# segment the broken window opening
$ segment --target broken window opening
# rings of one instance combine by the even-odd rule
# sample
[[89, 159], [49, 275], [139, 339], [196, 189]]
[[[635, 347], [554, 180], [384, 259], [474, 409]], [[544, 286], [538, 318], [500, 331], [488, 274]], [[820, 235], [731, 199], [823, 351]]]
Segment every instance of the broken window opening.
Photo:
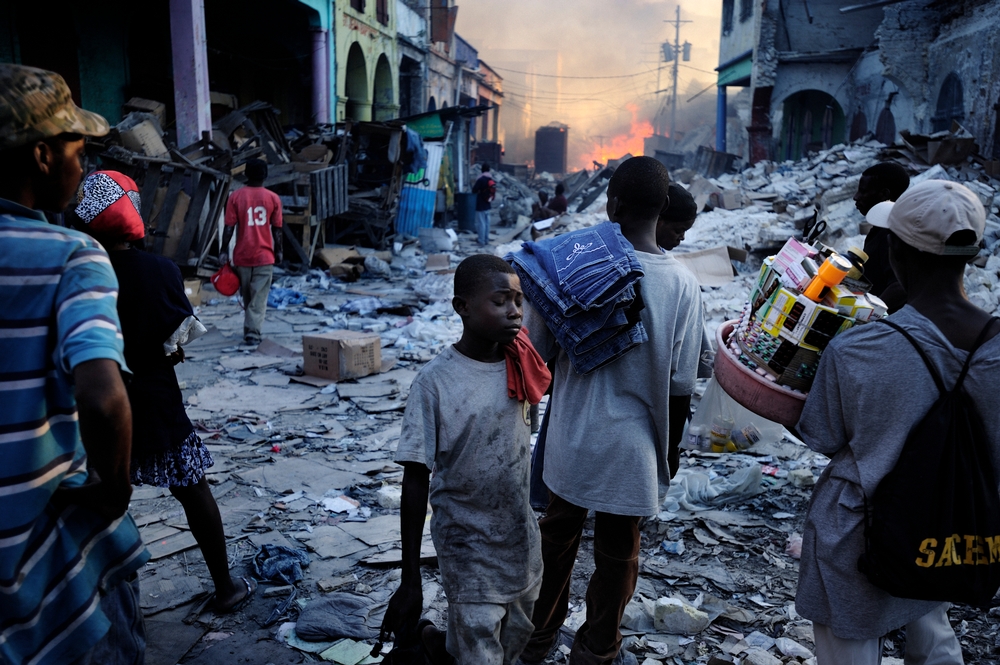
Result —
[[747, 21], [753, 14], [753, 0], [740, 0], [740, 21], [743, 22]]
[[724, 35], [727, 35], [731, 33], [733, 29], [734, 15], [734, 6], [735, 0], [723, 0], [722, 23], [722, 30]]
[[360, 13], [364, 13], [365, 9], [365, 0], [350, 0], [350, 7]]
[[937, 101], [936, 112], [932, 119], [932, 130], [936, 132], [949, 130], [953, 121], [961, 122], [964, 118], [964, 103], [963, 88], [961, 80], [955, 72], [950, 72], [942, 84]]
[[389, 17], [388, 0], [377, 0], [376, 7], [376, 14], [377, 20], [384, 25], [389, 25]]

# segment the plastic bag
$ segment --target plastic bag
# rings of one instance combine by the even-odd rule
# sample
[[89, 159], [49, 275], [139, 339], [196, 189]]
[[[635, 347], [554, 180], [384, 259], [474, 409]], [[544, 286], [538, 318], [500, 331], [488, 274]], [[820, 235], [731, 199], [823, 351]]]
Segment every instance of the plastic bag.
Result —
[[742, 502], [761, 493], [761, 468], [759, 464], [752, 463], [726, 476], [719, 476], [711, 479], [708, 474], [696, 469], [686, 468], [681, 469], [672, 481], [663, 505], [665, 511], [674, 513], [683, 510], [694, 512], [712, 509], [729, 503]]
[[687, 428], [681, 443], [681, 448], [710, 451], [710, 435], [716, 416], [733, 419], [732, 438], [738, 440], [746, 439], [745, 443], [756, 443], [755, 439], [774, 443], [782, 439], [783, 429], [781, 424], [767, 420], [755, 414], [739, 404], [727, 394], [713, 377], [708, 383], [707, 387]]

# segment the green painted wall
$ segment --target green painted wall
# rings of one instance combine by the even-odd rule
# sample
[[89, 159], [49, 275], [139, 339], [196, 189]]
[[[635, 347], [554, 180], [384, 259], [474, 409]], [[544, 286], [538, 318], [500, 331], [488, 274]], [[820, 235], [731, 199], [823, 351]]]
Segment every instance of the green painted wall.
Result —
[[75, 18], [79, 39], [78, 57], [80, 73], [81, 102], [83, 107], [103, 115], [112, 125], [121, 120], [128, 80], [127, 31], [124, 11], [118, 11], [97, 13], [85, 11], [78, 7]]
[[73, 92], [74, 99], [85, 108], [103, 114], [113, 125], [120, 120], [128, 81], [127, 36], [127, 8], [122, 0], [103, 0], [98, 7], [78, 6], [54, 20], [45, 21], [46, 15], [54, 10], [43, 3], [16, 7], [14, 3], [0, 3], [0, 62], [11, 62], [50, 69], [62, 74]]

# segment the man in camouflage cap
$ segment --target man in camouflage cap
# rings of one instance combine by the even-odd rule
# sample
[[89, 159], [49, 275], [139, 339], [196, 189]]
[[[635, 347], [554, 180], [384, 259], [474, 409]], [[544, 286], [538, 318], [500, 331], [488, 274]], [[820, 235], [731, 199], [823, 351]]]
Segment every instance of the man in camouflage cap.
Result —
[[81, 180], [85, 137], [106, 135], [109, 126], [103, 117], [76, 107], [64, 78], [55, 73], [18, 65], [0, 64], [0, 404], [0, 442], [4, 455], [0, 475], [0, 662], [52, 664], [142, 663], [145, 645], [135, 572], [149, 558], [135, 524], [127, 512], [130, 493], [131, 410], [120, 372], [126, 369], [116, 303], [118, 284], [104, 249], [85, 234], [48, 224], [42, 211], [60, 212], [69, 204]]
[[101, 115], [78, 108], [72, 100], [70, 91], [65, 81], [60, 75], [36, 68], [7, 64], [0, 66], [0, 151], [66, 133], [97, 137], [107, 135], [110, 126]]

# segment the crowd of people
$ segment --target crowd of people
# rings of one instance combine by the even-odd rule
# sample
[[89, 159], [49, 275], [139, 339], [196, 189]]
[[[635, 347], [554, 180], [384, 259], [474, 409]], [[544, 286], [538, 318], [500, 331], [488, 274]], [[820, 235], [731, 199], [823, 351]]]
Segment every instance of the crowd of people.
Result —
[[[705, 337], [700, 286], [671, 252], [696, 221], [697, 206], [656, 159], [635, 156], [619, 165], [608, 186], [607, 223], [579, 241], [526, 243], [527, 264], [481, 253], [464, 259], [455, 273], [453, 307], [463, 322], [462, 338], [421, 369], [410, 390], [395, 460], [404, 467], [401, 514], [402, 577], [385, 614], [383, 637], [420, 650], [431, 663], [526, 665], [549, 658], [567, 616], [572, 576], [586, 519], [594, 512], [594, 570], [586, 590], [586, 619], [576, 632], [568, 658], [571, 665], [635, 664], [636, 656], [622, 647], [621, 618], [637, 587], [642, 519], [657, 514], [680, 461], [680, 440], [688, 419]], [[105, 170], [84, 175], [85, 140], [109, 132], [105, 118], [77, 107], [64, 80], [54, 72], [0, 64], [0, 400], [0, 447], [0, 660], [6, 663], [142, 663], [145, 644], [136, 573], [149, 558], [128, 508], [132, 485], [165, 486], [182, 505], [214, 582], [216, 612], [235, 612], [252, 598], [257, 582], [229, 571], [221, 517], [204, 477], [213, 460], [185, 414], [173, 366], [184, 359], [183, 344], [204, 332], [185, 296], [178, 266], [144, 250], [138, 188], [128, 176]], [[961, 386], [980, 415], [994, 472], [1000, 475], [1000, 322], [964, 297], [963, 272], [984, 234], [986, 212], [976, 196], [960, 184], [932, 180], [911, 187], [901, 167], [882, 163], [863, 173], [855, 201], [875, 227], [866, 244], [874, 292], [892, 303], [891, 325], [866, 325], [837, 336], [825, 353], [796, 431], [810, 448], [829, 457], [806, 516], [796, 611], [813, 622], [818, 665], [878, 664], [886, 633], [905, 626], [907, 664], [962, 663], [961, 649], [943, 603], [917, 589], [891, 596], [857, 568], [866, 548], [868, 499], [893, 471], [914, 429], [949, 386]], [[220, 261], [233, 259], [246, 307], [244, 342], [258, 343], [273, 266], [281, 260], [281, 201], [264, 187], [266, 163], [250, 162], [245, 186], [229, 197]], [[433, 510], [431, 529], [448, 604], [447, 627], [423, 620], [419, 551], [428, 500]], [[479, 241], [486, 245], [494, 186], [486, 164], [476, 185]], [[532, 460], [530, 410], [548, 392], [543, 448]], [[537, 519], [529, 498], [534, 464], [548, 494], [543, 516]], [[51, 224], [44, 213], [68, 211], [75, 229]], [[992, 561], [992, 539], [988, 558], [981, 542], [964, 562]], [[547, 210], [566, 211], [565, 193], [558, 188]], [[581, 371], [579, 361], [596, 353], [602, 358]], [[518, 268], [532, 265], [530, 290]], [[577, 350], [564, 342], [585, 330]]]

